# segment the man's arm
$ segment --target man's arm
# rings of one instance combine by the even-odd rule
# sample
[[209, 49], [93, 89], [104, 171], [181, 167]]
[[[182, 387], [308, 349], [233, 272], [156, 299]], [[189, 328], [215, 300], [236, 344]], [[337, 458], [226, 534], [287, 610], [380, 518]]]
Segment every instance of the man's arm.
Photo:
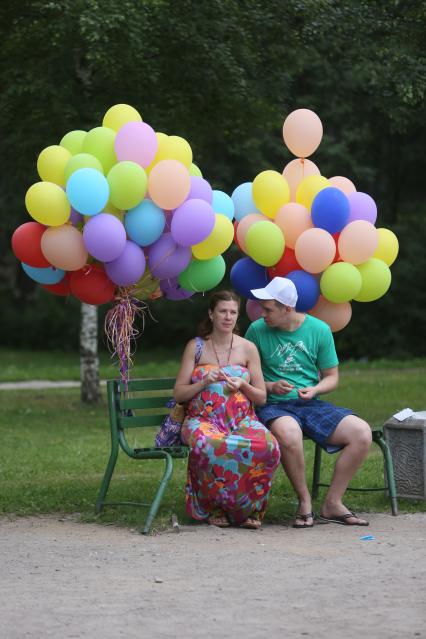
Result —
[[328, 393], [336, 389], [338, 385], [339, 377], [338, 370], [338, 366], [321, 370], [321, 380], [314, 386], [304, 388], [297, 391], [300, 398], [308, 400], [313, 398], [318, 395]]

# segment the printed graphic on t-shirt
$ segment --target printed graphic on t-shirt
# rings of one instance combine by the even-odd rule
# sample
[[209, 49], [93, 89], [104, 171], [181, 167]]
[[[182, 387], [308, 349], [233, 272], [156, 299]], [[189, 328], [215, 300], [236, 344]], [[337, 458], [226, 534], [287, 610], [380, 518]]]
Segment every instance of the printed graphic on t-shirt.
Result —
[[289, 343], [283, 344], [279, 344], [273, 353], [271, 357], [281, 360], [277, 365], [279, 371], [283, 373], [283, 377], [285, 373], [302, 371], [303, 369], [300, 360], [298, 363], [298, 351], [305, 353], [311, 360], [313, 358], [302, 340], [300, 340], [294, 344]]

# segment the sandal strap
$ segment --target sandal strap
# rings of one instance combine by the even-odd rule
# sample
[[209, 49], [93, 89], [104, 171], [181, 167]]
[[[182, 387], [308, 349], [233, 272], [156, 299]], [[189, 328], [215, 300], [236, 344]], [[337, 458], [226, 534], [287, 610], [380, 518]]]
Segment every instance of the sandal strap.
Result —
[[296, 512], [295, 518], [303, 520], [305, 522], [310, 518], [314, 519], [315, 517], [315, 513], [313, 512], [307, 514], [297, 513]]

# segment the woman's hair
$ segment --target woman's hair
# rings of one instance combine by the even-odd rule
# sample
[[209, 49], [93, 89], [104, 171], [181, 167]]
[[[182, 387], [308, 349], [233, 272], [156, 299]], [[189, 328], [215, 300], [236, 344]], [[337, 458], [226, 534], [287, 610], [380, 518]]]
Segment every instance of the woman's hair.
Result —
[[[221, 290], [214, 293], [210, 296], [209, 301], [209, 310], [213, 311], [219, 302], [224, 301], [232, 301], [236, 302], [238, 306], [238, 311], [240, 308], [240, 299], [238, 295], [232, 291], [225, 290]], [[209, 315], [200, 322], [198, 329], [198, 333], [197, 333], [200, 337], [204, 338], [211, 334], [213, 329], [213, 325]], [[236, 324], [233, 331], [235, 334], [239, 334], [239, 329], [237, 324]]]

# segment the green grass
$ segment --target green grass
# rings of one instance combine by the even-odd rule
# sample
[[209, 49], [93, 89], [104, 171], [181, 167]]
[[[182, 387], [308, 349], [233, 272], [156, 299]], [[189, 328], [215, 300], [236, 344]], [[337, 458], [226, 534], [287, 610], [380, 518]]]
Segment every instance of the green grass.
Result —
[[[106, 403], [95, 407], [83, 406], [80, 401], [78, 388], [35, 391], [0, 391], [0, 435], [2, 444], [0, 455], [0, 480], [2, 488], [0, 499], [0, 512], [22, 515], [57, 512], [79, 512], [84, 520], [96, 520], [134, 526], [142, 523], [147, 511], [134, 508], [122, 508], [105, 511], [98, 518], [94, 514], [94, 505], [109, 454], [108, 412]], [[415, 410], [424, 410], [424, 370], [413, 364], [404, 369], [368, 368], [352, 370], [343, 366], [340, 388], [328, 397], [342, 406], [349, 406], [375, 426], [381, 424], [396, 411], [408, 406]], [[115, 500], [136, 501], [152, 496], [163, 469], [162, 462], [152, 461], [137, 462], [120, 454], [108, 497]], [[155, 526], [160, 527], [169, 522], [171, 513], [175, 512], [183, 523], [188, 521], [185, 514], [183, 489], [186, 473], [186, 460], [176, 460], [174, 474], [165, 495]], [[295, 508], [294, 495], [280, 468], [276, 474], [266, 519], [270, 522], [279, 522], [291, 516]], [[374, 444], [369, 458], [353, 481], [354, 486], [383, 486], [383, 471], [382, 454]], [[372, 511], [389, 511], [389, 501], [383, 493], [348, 493], [346, 503], [355, 510]], [[400, 500], [400, 510], [407, 511], [426, 510], [426, 503]], [[323, 481], [330, 477], [334, 461], [334, 456], [323, 455]], [[151, 445], [155, 435], [152, 430], [146, 428], [137, 445]], [[312, 471], [313, 448], [310, 442], [305, 442], [309, 479]], [[154, 374], [174, 373], [177, 360], [168, 365], [151, 364], [162, 371]], [[51, 361], [47, 356], [42, 366]]]

